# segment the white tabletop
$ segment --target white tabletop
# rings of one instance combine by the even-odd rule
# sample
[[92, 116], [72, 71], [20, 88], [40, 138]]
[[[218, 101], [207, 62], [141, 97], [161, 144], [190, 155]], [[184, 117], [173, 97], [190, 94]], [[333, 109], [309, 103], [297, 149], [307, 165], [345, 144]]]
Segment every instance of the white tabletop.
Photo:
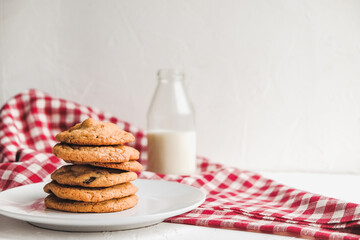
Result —
[[[88, 240], [97, 239], [105, 239], [109, 240], [116, 239], [125, 239], [129, 240], [142, 239], [170, 239], [174, 240], [195, 239], [201, 237], [205, 237], [209, 240], [214, 239], [245, 239], [250, 240], [255, 239], [259, 240], [266, 239], [295, 239], [294, 237], [290, 237], [275, 235], [249, 232], [194, 226], [190, 225], [163, 223], [153, 226], [139, 229], [123, 231], [90, 233], [82, 233], [64, 232], [41, 229], [30, 225], [30, 224], [0, 215], [0, 239], [32, 239], [36, 240], [49, 239], [84, 239]], [[268, 177], [290, 186], [309, 191], [357, 203], [360, 203], [360, 193], [352, 188], [356, 183], [360, 182], [360, 175], [330, 174], [302, 173], [261, 172], [264, 176]]]

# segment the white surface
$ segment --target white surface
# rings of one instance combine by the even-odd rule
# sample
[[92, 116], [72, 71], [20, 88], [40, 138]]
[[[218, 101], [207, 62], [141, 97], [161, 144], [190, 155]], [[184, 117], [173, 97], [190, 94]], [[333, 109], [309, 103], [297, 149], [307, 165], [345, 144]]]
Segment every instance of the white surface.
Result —
[[338, 174], [311, 173], [268, 172], [261, 172], [262, 175], [268, 178], [273, 179], [279, 182], [292, 187], [319, 194], [355, 203], [360, 204], [360, 193], [357, 189], [357, 186], [360, 181], [360, 175]]
[[40, 183], [22, 186], [5, 191], [0, 193], [0, 214], [21, 220], [30, 222], [34, 225], [49, 229], [68, 231], [111, 231], [132, 229], [157, 224], [165, 219], [191, 210], [197, 207], [204, 202], [206, 195], [199, 189], [179, 183], [156, 180], [145, 180], [139, 179], [133, 182], [139, 189], [137, 194], [139, 201], [135, 207], [121, 212], [97, 214], [89, 214], [69, 213], [46, 209], [43, 200], [47, 195], [43, 190], [45, 183]]
[[106, 0], [102, 1], [82, 0], [36, 0], [0, 0], [0, 96], [3, 101], [22, 90], [32, 87], [44, 90], [55, 96], [70, 99], [108, 111], [140, 127], [145, 127], [146, 112], [156, 85], [156, 71], [160, 68], [176, 65], [183, 65], [187, 76], [189, 94], [196, 111], [198, 135], [198, 154], [207, 156], [213, 160], [251, 169], [304, 170], [360, 173], [360, 11], [360, 1], [354, 0], [271, 0], [229, 0], [225, 1], [191, 0], [178, 1], [158, 0]]
[[[109, 240], [116, 239], [125, 239], [129, 240], [146, 239], [166, 239], [179, 240], [203, 238], [210, 240], [227, 239], [266, 240], [294, 239], [294, 237], [288, 237], [275, 235], [247, 232], [195, 226], [176, 224], [162, 223], [154, 226], [132, 230], [111, 232], [89, 233], [74, 233], [54, 231], [42, 229], [32, 226], [24, 222], [8, 218], [0, 215], [0, 239], [25, 239], [34, 240], [51, 239], [55, 240], [59, 239], [78, 239], [82, 240], [101, 239], [105, 239]], [[350, 175], [323, 174], [307, 173], [286, 173], [262, 172], [263, 176], [271, 177], [276, 180], [281, 180], [281, 183], [288, 185], [334, 197], [339, 197], [344, 200], [360, 203], [360, 192], [356, 190], [356, 183], [360, 182], [360, 176]]]
[[273, 235], [257, 233], [228, 230], [213, 228], [199, 227], [190, 225], [163, 223], [153, 226], [140, 229], [112, 232], [98, 232], [88, 233], [62, 232], [42, 229], [29, 225], [28, 223], [8, 218], [0, 215], [0, 239], [6, 239], [17, 240], [21, 239], [32, 240], [60, 240], [64, 239], [69, 240], [100, 240], [104, 239], [109, 240], [116, 240], [120, 239], [133, 240], [183, 240], [187, 239], [191, 240], [198, 239], [202, 239], [205, 237], [209, 240], [216, 240], [223, 239], [236, 240], [240, 239], [249, 240], [283, 240], [296, 239], [289, 237], [285, 237]]

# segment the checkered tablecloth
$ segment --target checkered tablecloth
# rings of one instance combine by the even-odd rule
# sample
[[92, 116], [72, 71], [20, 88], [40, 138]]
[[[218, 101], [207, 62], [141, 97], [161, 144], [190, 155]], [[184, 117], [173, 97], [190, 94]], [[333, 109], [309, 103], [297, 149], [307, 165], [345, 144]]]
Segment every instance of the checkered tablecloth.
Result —
[[[360, 208], [358, 204], [350, 203], [295, 189], [263, 177], [256, 173], [213, 163], [204, 158], [198, 157], [198, 166], [200, 173], [188, 176], [170, 175], [165, 175], [144, 171], [140, 173], [140, 178], [149, 179], [162, 179], [170, 181], [175, 181], [202, 189], [207, 193], [207, 199], [200, 207], [187, 213], [167, 219], [167, 222], [233, 229], [235, 230], [254, 231], [277, 234], [283, 234], [300, 237], [322, 239], [360, 239]], [[57, 168], [64, 163], [51, 153], [52, 147], [56, 142], [54, 136], [58, 133], [89, 117], [118, 124], [121, 128], [134, 134], [137, 140], [130, 144], [141, 152], [140, 162], [146, 166], [147, 146], [146, 136], [142, 130], [101, 111], [69, 101], [54, 98], [40, 91], [34, 90], [29, 90], [10, 99], [2, 108], [0, 112], [0, 189], [4, 190], [23, 185], [49, 180], [49, 175]]]

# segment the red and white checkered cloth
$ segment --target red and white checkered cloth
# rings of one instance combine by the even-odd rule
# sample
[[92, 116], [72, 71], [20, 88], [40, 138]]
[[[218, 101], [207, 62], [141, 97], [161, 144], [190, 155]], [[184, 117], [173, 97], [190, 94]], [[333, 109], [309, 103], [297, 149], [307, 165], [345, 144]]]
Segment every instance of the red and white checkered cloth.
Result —
[[[189, 176], [165, 175], [144, 171], [140, 173], [140, 178], [175, 181], [203, 189], [207, 194], [206, 202], [196, 209], [187, 213], [167, 219], [167, 222], [188, 224], [280, 234], [320, 239], [360, 239], [360, 206], [356, 204], [342, 201], [294, 189], [263, 177], [256, 173], [212, 163], [204, 158], [198, 158], [199, 174]], [[60, 99], [56, 99], [42, 92], [35, 90], [29, 90], [10, 99], [2, 108], [0, 114], [0, 190], [5, 190], [17, 186], [49, 180], [49, 175], [57, 168], [64, 163], [52, 154], [52, 147], [56, 142], [54, 136], [58, 133], [89, 117], [118, 124], [122, 128], [133, 133], [137, 140], [130, 145], [138, 149], [141, 153], [140, 162], [146, 166], [146, 137], [143, 131], [108, 114], [103, 113], [98, 110]]]

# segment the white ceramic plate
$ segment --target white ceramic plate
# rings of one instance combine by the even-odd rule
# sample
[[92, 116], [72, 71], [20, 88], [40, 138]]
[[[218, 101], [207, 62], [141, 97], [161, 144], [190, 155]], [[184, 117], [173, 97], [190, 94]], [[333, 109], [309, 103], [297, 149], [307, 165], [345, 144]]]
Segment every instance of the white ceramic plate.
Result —
[[139, 189], [137, 194], [139, 201], [135, 207], [121, 212], [109, 213], [73, 213], [57, 211], [45, 208], [43, 201], [47, 194], [43, 192], [43, 186], [47, 183], [38, 183], [14, 188], [0, 193], [0, 214], [13, 218], [29, 222], [33, 225], [44, 228], [56, 230], [71, 231], [108, 231], [123, 230], [143, 227], [159, 223], [167, 218], [181, 214], [196, 208], [204, 202], [206, 196], [201, 190], [187, 185], [171, 182], [156, 180], [145, 180], [139, 179], [133, 182]]

